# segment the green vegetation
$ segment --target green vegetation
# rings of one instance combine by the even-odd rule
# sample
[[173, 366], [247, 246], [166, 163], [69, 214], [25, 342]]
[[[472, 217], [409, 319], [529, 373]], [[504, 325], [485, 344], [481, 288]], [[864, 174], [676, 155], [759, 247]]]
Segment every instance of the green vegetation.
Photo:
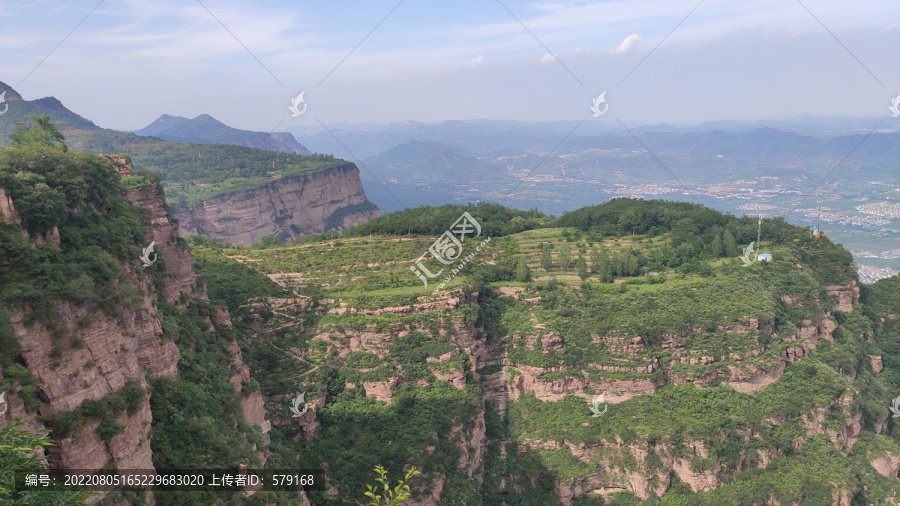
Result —
[[143, 404], [145, 397], [145, 392], [138, 380], [130, 380], [120, 389], [99, 400], [86, 400], [74, 411], [60, 413], [50, 420], [53, 430], [52, 434], [55, 438], [62, 439], [68, 437], [85, 423], [90, 418], [99, 419], [99, 424], [96, 430], [102, 440], [108, 440], [122, 431], [125, 426], [117, 419], [124, 411], [130, 416], [134, 416]]
[[[121, 265], [135, 262], [140, 254], [139, 244], [144, 240], [143, 211], [120, 195], [120, 176], [109, 159], [69, 150], [53, 124], [44, 116], [32, 118], [29, 123], [19, 125], [11, 138], [14, 144], [0, 149], [0, 186], [12, 202], [26, 233], [11, 223], [0, 224], [0, 367], [3, 373], [0, 386], [5, 389], [18, 383], [20, 389], [17, 395], [25, 401], [26, 411], [33, 412], [40, 406], [35, 379], [23, 365], [20, 345], [9, 323], [14, 307], [27, 307], [25, 324], [41, 323], [50, 331], [54, 339], [53, 356], [61, 356], [66, 349], [84, 343], [69, 335], [57, 309], [59, 302], [69, 302], [81, 307], [94, 308], [112, 318], [139, 304], [141, 293], [136, 283], [121, 274]], [[58, 244], [53, 238], [58, 231]]]
[[[70, 133], [71, 144], [97, 152], [109, 153], [124, 152], [129, 154], [136, 170], [146, 169], [158, 175], [165, 190], [167, 202], [176, 213], [192, 208], [201, 200], [219, 195], [255, 189], [282, 178], [307, 175], [333, 168], [351, 168], [352, 164], [329, 155], [314, 154], [305, 156], [225, 144], [192, 144], [174, 143], [151, 137], [143, 137], [124, 132], [94, 131]], [[128, 184], [136, 184], [129, 180]]]
[[293, 295], [264, 276], [245, 265], [224, 255], [224, 247], [204, 236], [190, 235], [185, 238], [192, 249], [192, 263], [194, 267], [207, 283], [208, 294], [211, 302], [224, 305], [233, 311], [248, 300], [259, 297], [289, 297]]
[[367, 491], [364, 495], [372, 499], [368, 506], [400, 506], [402, 502], [410, 497], [410, 489], [407, 483], [411, 478], [420, 474], [413, 465], [402, 480], [398, 481], [397, 485], [392, 489], [387, 478], [387, 472], [380, 464], [374, 469], [379, 476], [375, 481], [383, 486], [383, 495], [376, 494], [377, 490], [377, 486], [367, 485]]
[[[144, 405], [148, 388], [153, 419], [150, 443], [157, 468], [262, 466], [258, 452], [264, 451], [269, 469], [323, 469], [321, 488], [307, 493], [313, 505], [337, 505], [358, 501], [361, 491], [375, 504], [425, 499], [440, 489], [441, 505], [548, 505], [577, 490], [572, 504], [829, 504], [840, 492], [853, 504], [879, 504], [900, 493], [896, 478], [881, 476], [871, 462], [900, 455], [900, 427], [886, 408], [900, 387], [900, 281], [893, 279], [860, 288], [860, 303], [848, 308], [856, 275], [849, 252], [779, 219], [763, 222], [763, 247], [775, 260], [744, 267], [737, 255], [756, 235], [756, 219], [730, 217], [692, 204], [621, 199], [555, 217], [488, 204], [414, 208], [380, 217], [346, 232], [305, 237], [286, 245], [274, 236], [249, 249], [220, 244], [196, 235], [178, 242], [191, 248], [194, 267], [205, 279], [210, 301], [182, 294], [171, 301], [160, 296], [165, 266], [143, 269], [137, 261], [143, 236], [141, 210], [119, 197], [124, 190], [189, 184], [146, 172], [121, 179], [109, 161], [69, 150], [51, 124], [38, 120], [0, 151], [0, 183], [21, 213], [23, 227], [0, 225], [0, 389], [10, 388], [30, 412], [41, 404], [10, 320], [22, 308], [28, 324], [38, 321], [57, 332], [45, 353], [59, 361], [88, 344], [55, 319], [60, 300], [117, 319], [145, 295], [155, 303], [164, 338], [175, 343], [180, 353], [177, 376], [134, 380], [115, 393], [49, 419], [56, 438], [74, 434], [80, 425], [93, 420], [103, 440], [116, 436], [126, 415]], [[425, 285], [409, 268], [466, 211], [482, 225], [481, 237], [463, 242], [464, 268], [451, 267]], [[158, 504], [260, 503], [297, 504], [297, 496], [263, 491], [248, 500], [210, 492], [186, 496], [159, 492]], [[267, 402], [271, 443], [244, 419], [241, 404], [258, 391]], [[295, 160], [298, 175], [337, 162], [315, 158]], [[302, 392], [310, 409], [299, 420], [286, 408]], [[191, 195], [223, 190], [238, 176], [225, 170], [222, 180]], [[588, 400], [604, 392], [607, 398], [604, 414], [593, 418]], [[233, 359], [236, 344], [252, 371], [249, 380]], [[190, 162], [176, 151], [161, 157], [177, 168]], [[623, 490], [605, 495], [585, 493], [592, 486]], [[242, 151], [250, 164], [263, 171], [262, 159]], [[214, 303], [230, 309], [229, 323]], [[406, 476], [392, 487], [387, 476]], [[434, 272], [447, 265], [427, 260]], [[698, 482], [713, 490], [694, 493]], [[441, 292], [433, 287], [453, 275]], [[91, 325], [87, 316], [72, 325]]]
[[[410, 209], [378, 218], [338, 236], [329, 234], [250, 249], [196, 245], [203, 255], [216, 254], [244, 264], [255, 280], [222, 279], [222, 292], [238, 292], [271, 278], [289, 290], [322, 301], [303, 318], [272, 302], [254, 310], [239, 305], [243, 321], [234, 327], [264, 395], [307, 391], [327, 401], [317, 411], [317, 436], [298, 440], [298, 430], [281, 426], [272, 430], [273, 465], [295, 466], [319, 455], [332, 485], [348, 494], [361, 484], [359, 476], [381, 461], [394, 473], [416, 464], [427, 484], [444, 477], [442, 500], [454, 504], [548, 504], [557, 504], [556, 485], [601, 472], [612, 482], [625, 470], [651, 474], [675, 457], [694, 473], [715, 473], [722, 484], [713, 492], [697, 494], [675, 476], [665, 497], [642, 500], [632, 493], [576, 497], [576, 504], [704, 504], [820, 501], [840, 488], [874, 503], [898, 490], [870, 468], [868, 456], [895, 451], [894, 436], [863, 437], [855, 449], [843, 451], [822, 434], [837, 434], [859, 414], [868, 431], [886, 418], [883, 383], [868, 370], [866, 353], [884, 353], [883, 346], [862, 343], [858, 336], [872, 332], [874, 321], [863, 314], [832, 312], [833, 342], [821, 339], [807, 357], [787, 365], [777, 381], [751, 396], [725, 385], [738, 373], [773, 369], [796, 343], [792, 339], [836, 303], [830, 287], [855, 279], [851, 257], [842, 248], [777, 219], [763, 222], [763, 246], [777, 261], [742, 267], [739, 246], [756, 239], [756, 220], [726, 216], [694, 205], [620, 200], [583, 212], [570, 213], [558, 219], [482, 205]], [[407, 269], [466, 210], [494, 240], [445, 290], [464, 297], [478, 292], [478, 302], [449, 311], [417, 312], [412, 306], [435, 298]], [[509, 405], [505, 420], [495, 411], [497, 404], [467, 391], [503, 370], [498, 362], [475, 371], [465, 352], [435, 360], [458, 347], [461, 336], [452, 334], [453, 315], [475, 328], [465, 332], [506, 353], [508, 382], [515, 384], [525, 368], [543, 368], [539, 381], [585, 381], [591, 386], [545, 403], [527, 391]], [[484, 481], [479, 488], [460, 478], [459, 443], [447, 446], [448, 462], [436, 461], [444, 428], [470, 424], [474, 413], [484, 413], [487, 437], [483, 457]], [[602, 417], [592, 419], [583, 396], [602, 393], [601, 385], [621, 381], [647, 382], [652, 392], [612, 405]], [[366, 389], [397, 380], [388, 404], [376, 401]], [[354, 351], [342, 352], [358, 332], [384, 336]], [[464, 374], [467, 384], [461, 391], [446, 387], [437, 374]], [[427, 392], [440, 392], [449, 410], [431, 411]], [[806, 427], [814, 413], [824, 433], [808, 433]], [[599, 449], [576, 458], [568, 445]], [[337, 505], [333, 498], [313, 492], [311, 501]], [[835, 465], [807, 467], [821, 458]], [[430, 493], [427, 487], [411, 490], [411, 496]], [[741, 484], [760, 484], [750, 495]], [[633, 448], [649, 452], [638, 459]], [[498, 296], [517, 289], [515, 297]]]
[[17, 490], [14, 486], [15, 473], [39, 473], [48, 469], [47, 457], [40, 451], [52, 445], [50, 438], [44, 433], [30, 431], [22, 428], [22, 420], [0, 427], [0, 502], [5, 505], [31, 505], [35, 506], [52, 505], [60, 505], [65, 506], [87, 504], [86, 499], [93, 494], [85, 492], [29, 491]]
[[[0, 224], [0, 301], [13, 305], [25, 304], [33, 308], [28, 317], [54, 328], [60, 325], [55, 319], [55, 301], [66, 300], [80, 305], [95, 304], [110, 316], [134, 305], [139, 294], [133, 282], [120, 276], [116, 266], [121, 262], [133, 262], [140, 254], [138, 247], [144, 240], [142, 211], [119, 194], [119, 174], [110, 161], [87, 153], [72, 153], [61, 143], [58, 131], [43, 118], [36, 118], [34, 127], [20, 126], [21, 138], [38, 139], [28, 144], [17, 144], [0, 149], [0, 186], [11, 199], [30, 237], [25, 239], [15, 226]], [[59, 245], [44, 239], [50, 235], [58, 229]], [[28, 242], [41, 237], [43, 244], [35, 250]]]
[[406, 209], [384, 215], [356, 226], [342, 233], [342, 236], [357, 237], [373, 234], [388, 235], [424, 234], [435, 237], [445, 232], [459, 219], [463, 212], [469, 212], [481, 225], [481, 235], [499, 237], [552, 224], [553, 218], [543, 214], [535, 209], [524, 211], [506, 208], [497, 204], [481, 203], [476, 205], [461, 206], [449, 204], [438, 207], [424, 206]]

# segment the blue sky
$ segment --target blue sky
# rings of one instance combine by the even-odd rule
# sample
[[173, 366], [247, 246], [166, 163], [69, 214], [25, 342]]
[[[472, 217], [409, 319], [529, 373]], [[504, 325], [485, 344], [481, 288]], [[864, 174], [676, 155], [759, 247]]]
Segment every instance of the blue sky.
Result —
[[[57, 2], [35, 1], [0, 4], [0, 80], [16, 88], [27, 100], [53, 95], [74, 111], [109, 129], [138, 130], [164, 113], [189, 117], [207, 113], [234, 127], [263, 131], [344, 122], [434, 121], [481, 118], [534, 121], [561, 120], [619, 121], [628, 126], [659, 122], [690, 123], [706, 120], [783, 118], [799, 114], [885, 117], [890, 100], [900, 93], [900, 3], [895, 0], [703, 0], [659, 0], [538, 2], [497, 0], [441, 2], [421, 0], [322, 2], [195, 0], [105, 0], [56, 49], [52, 50], [97, 4], [98, 0]], [[288, 109], [291, 98], [304, 91], [308, 110], [302, 117], [292, 118]], [[589, 105], [604, 90], [610, 112], [601, 118], [592, 118]]]

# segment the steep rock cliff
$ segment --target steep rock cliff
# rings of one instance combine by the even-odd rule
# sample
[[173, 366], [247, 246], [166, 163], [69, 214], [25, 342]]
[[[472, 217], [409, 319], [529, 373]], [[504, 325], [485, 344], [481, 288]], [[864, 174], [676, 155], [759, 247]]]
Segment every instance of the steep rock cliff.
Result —
[[179, 234], [179, 225], [171, 219], [171, 215], [164, 206], [162, 197], [155, 186], [145, 186], [140, 188], [127, 190], [126, 197], [134, 203], [151, 209], [146, 222], [147, 229], [146, 244], [155, 243], [155, 253], [165, 262], [166, 274], [163, 280], [164, 286], [163, 295], [167, 301], [174, 302], [179, 296], [180, 292], [206, 300], [207, 296], [205, 285], [199, 275], [195, 273], [191, 265], [189, 250], [177, 241]]
[[[308, 299], [290, 299], [270, 298], [241, 307], [248, 310], [236, 324], [246, 325], [254, 330], [253, 339], [270, 343], [277, 341], [277, 337], [300, 329], [309, 334], [314, 348], [327, 349], [330, 356], [342, 362], [351, 354], [369, 353], [379, 357], [388, 357], [392, 344], [414, 332], [450, 340], [454, 348], [437, 356], [427, 357], [424, 363], [436, 381], [445, 381], [458, 390], [470, 388], [475, 371], [474, 366], [485, 352], [484, 340], [477, 336], [481, 329], [458, 312], [464, 303], [477, 303], [478, 295], [473, 293], [468, 299], [458, 295], [445, 294], [436, 300], [420, 300], [409, 305], [368, 309], [349, 307], [339, 300], [322, 299], [315, 308]], [[318, 365], [310, 369], [316, 354], [296, 348], [275, 346], [297, 369], [308, 369], [288, 379], [298, 384], [291, 392], [265, 396], [265, 407], [274, 427], [281, 429], [294, 425], [300, 429], [293, 433], [294, 441], [314, 439], [321, 436], [316, 431], [322, 425], [321, 412], [328, 400], [327, 393], [314, 398], [307, 395], [306, 412], [294, 417], [287, 407], [301, 390], [300, 386], [319, 369]], [[447, 434], [443, 435], [459, 452], [455, 467], [463, 472], [466, 479], [480, 484], [483, 480], [487, 436], [484, 410], [471, 413], [471, 419], [454, 423]], [[390, 378], [378, 381], [352, 381], [345, 384], [343, 390], [350, 391], [360, 385], [365, 396], [390, 404], [397, 401], [396, 390], [408, 383], [416, 383], [425, 388], [433, 388], [433, 382], [425, 379], [410, 379], [402, 366], [396, 365]], [[412, 506], [435, 506], [447, 495], [448, 475], [425, 468], [428, 478], [420, 478], [416, 488], [421, 495], [409, 501]], [[343, 322], [358, 316], [421, 317], [418, 323], [356, 326]], [[311, 326], [292, 320], [290, 316], [309, 312], [337, 319]], [[262, 313], [277, 316], [266, 324], [260, 324]], [[442, 318], [442, 326], [427, 325], [429, 318]], [[265, 372], [255, 369], [252, 373], [263, 382]], [[433, 445], [424, 450], [429, 454], [437, 451]], [[259, 342], [245, 342], [258, 348]], [[330, 493], [339, 494], [338, 488], [332, 488]], [[329, 462], [321, 462], [326, 470]]]
[[248, 246], [257, 242], [265, 235], [279, 235], [291, 239], [303, 235], [319, 233], [329, 230], [342, 230], [381, 215], [379, 209], [368, 201], [363, 191], [359, 176], [359, 171], [352, 163], [317, 173], [288, 177], [274, 181], [261, 188], [214, 197], [204, 200], [196, 208], [176, 214], [184, 232], [205, 234], [217, 241]]
[[[180, 353], [175, 343], [163, 336], [153, 277], [141, 275], [142, 263], [137, 259], [117, 266], [119, 279], [134, 284], [133, 300], [117, 315], [107, 315], [92, 304], [80, 305], [64, 301], [57, 301], [52, 320], [30, 318], [31, 308], [27, 306], [12, 307], [10, 325], [21, 346], [21, 362], [35, 379], [40, 403], [37, 413], [27, 409], [22, 386], [15, 383], [5, 396], [9, 408], [0, 418], [0, 426], [22, 419], [30, 430], [56, 429], [51, 434], [55, 444], [46, 450], [52, 466], [59, 469], [95, 470], [111, 466], [120, 469], [154, 469], [150, 438], [153, 419], [147, 377], [176, 377]], [[124, 197], [150, 211], [145, 214], [146, 243], [154, 242], [158, 262], [164, 267], [161, 283], [156, 285], [160, 299], [177, 304], [182, 294], [201, 300], [207, 300], [205, 283], [192, 268], [189, 249], [178, 240], [178, 226], [169, 213], [155, 185], [123, 190]], [[119, 428], [114, 434], [103, 437], [101, 418], [82, 415], [79, 423], [61, 435], [52, 424], [59, 417], [75, 411], [86, 401], [98, 401], [123, 392], [127, 384], [139, 385], [143, 392], [137, 409], [121, 412], [110, 421]], [[269, 430], [259, 392], [250, 392], [242, 398], [241, 406], [249, 423], [262, 426], [264, 438]], [[18, 226], [20, 221], [11, 200], [0, 188], [0, 223]], [[237, 391], [249, 377], [239, 349], [234, 345], [231, 364], [238, 372]], [[230, 315], [223, 308], [216, 316], [217, 323], [230, 325]], [[114, 159], [122, 176], [131, 175], [131, 166]], [[47, 239], [59, 245], [58, 234]]]

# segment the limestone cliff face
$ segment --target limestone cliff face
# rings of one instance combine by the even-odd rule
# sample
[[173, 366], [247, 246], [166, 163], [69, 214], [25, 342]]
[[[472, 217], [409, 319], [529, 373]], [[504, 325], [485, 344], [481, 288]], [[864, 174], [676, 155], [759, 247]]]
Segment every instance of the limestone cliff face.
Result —
[[329, 230], [342, 230], [381, 215], [379, 209], [368, 201], [363, 191], [358, 170], [352, 163], [312, 174], [288, 177], [274, 181], [258, 189], [213, 197], [203, 201], [195, 208], [175, 215], [180, 222], [184, 233], [199, 233], [207, 235], [217, 241], [247, 246], [257, 242], [265, 235], [281, 235], [290, 239], [303, 235], [319, 233]]

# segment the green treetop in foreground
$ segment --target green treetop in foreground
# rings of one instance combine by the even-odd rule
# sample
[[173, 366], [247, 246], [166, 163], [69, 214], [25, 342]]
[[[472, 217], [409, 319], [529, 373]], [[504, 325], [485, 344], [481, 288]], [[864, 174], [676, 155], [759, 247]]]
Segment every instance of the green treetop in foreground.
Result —
[[84, 492], [30, 491], [15, 490], [14, 479], [16, 473], [35, 473], [46, 472], [48, 465], [42, 450], [52, 444], [46, 433], [34, 432], [20, 428], [22, 424], [21, 420], [0, 429], [0, 503], [7, 505], [76, 505], [87, 504], [86, 500], [91, 494]]
[[368, 490], [364, 495], [372, 499], [368, 506], [400, 506], [402, 502], [410, 497], [410, 488], [407, 483], [409, 479], [417, 475], [421, 474], [414, 466], [407, 472], [403, 480], [400, 480], [396, 486], [392, 489], [387, 478], [387, 471], [383, 466], [379, 465], [374, 470], [380, 475], [375, 481], [383, 485], [384, 492], [384, 496], [376, 494], [377, 490], [377, 486], [367, 485]]

